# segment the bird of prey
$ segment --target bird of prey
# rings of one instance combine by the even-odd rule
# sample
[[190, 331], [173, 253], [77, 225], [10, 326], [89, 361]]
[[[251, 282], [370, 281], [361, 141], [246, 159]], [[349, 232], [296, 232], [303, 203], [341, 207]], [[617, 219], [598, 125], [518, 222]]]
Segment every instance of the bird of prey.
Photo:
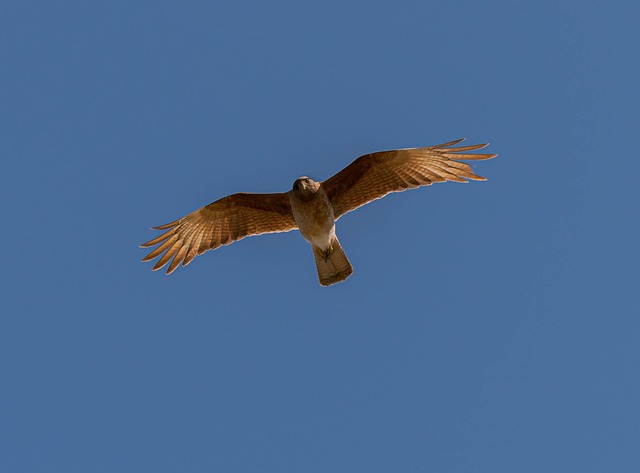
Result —
[[180, 264], [187, 265], [198, 255], [249, 236], [268, 233], [285, 232], [298, 229], [304, 239], [311, 243], [320, 284], [325, 287], [344, 280], [354, 272], [336, 236], [335, 222], [345, 214], [387, 194], [447, 181], [487, 180], [474, 173], [471, 166], [461, 160], [487, 160], [497, 155], [468, 153], [488, 146], [484, 144], [454, 147], [465, 138], [430, 147], [412, 148], [376, 152], [361, 156], [328, 180], [317, 182], [306, 176], [297, 178], [288, 192], [267, 194], [251, 193], [239, 193], [230, 195], [207, 205], [175, 221], [153, 228], [167, 231], [140, 246], [145, 248], [159, 245], [141, 261], [148, 261], [162, 255], [153, 268], [157, 270], [170, 263], [166, 274], [172, 273]]

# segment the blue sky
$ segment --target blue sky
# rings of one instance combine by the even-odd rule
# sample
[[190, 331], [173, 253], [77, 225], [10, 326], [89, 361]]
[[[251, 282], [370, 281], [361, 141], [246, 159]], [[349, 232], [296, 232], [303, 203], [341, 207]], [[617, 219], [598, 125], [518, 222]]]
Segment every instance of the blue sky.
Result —
[[[2, 246], [0, 341], [0, 470], [8, 472], [220, 472], [435, 471], [441, 472], [640, 471], [640, 332], [638, 292], [638, 158], [633, 148], [638, 126], [637, 6], [634, 2], [546, 1], [464, 2], [147, 2], [131, 0], [104, 2], [4, 2], [0, 19], [0, 122]], [[344, 284], [319, 287], [310, 248], [297, 232], [252, 238], [204, 255], [169, 277], [138, 261], [146, 254], [137, 246], [154, 235], [149, 230], [232, 192], [284, 192], [300, 174], [323, 181], [363, 153], [384, 149], [431, 145], [465, 136], [469, 143], [486, 142], [499, 157], [474, 166], [489, 181], [464, 185], [448, 183], [389, 196], [340, 219], [337, 233], [356, 271]]]

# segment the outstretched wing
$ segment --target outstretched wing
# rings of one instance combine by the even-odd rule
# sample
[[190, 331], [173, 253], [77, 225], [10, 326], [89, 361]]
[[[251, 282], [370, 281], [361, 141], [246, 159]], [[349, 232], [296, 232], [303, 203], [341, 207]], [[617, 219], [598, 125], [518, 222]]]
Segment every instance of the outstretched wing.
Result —
[[348, 212], [390, 193], [446, 181], [467, 182], [466, 179], [479, 180], [487, 179], [474, 173], [469, 164], [459, 161], [464, 160], [484, 160], [492, 158], [497, 154], [469, 154], [465, 152], [485, 148], [487, 144], [453, 147], [465, 138], [430, 147], [383, 151], [361, 156], [341, 171], [329, 179], [321, 183], [333, 206], [336, 219]]
[[159, 246], [149, 253], [142, 261], [149, 261], [164, 253], [152, 269], [159, 270], [173, 258], [167, 270], [167, 274], [172, 273], [181, 262], [183, 266], [188, 264], [198, 255], [222, 245], [226, 245], [251, 235], [290, 231], [297, 228], [286, 193], [268, 194], [258, 194], [238, 193], [223, 198], [197, 210], [173, 222], [152, 229], [168, 231], [140, 246], [145, 247]]

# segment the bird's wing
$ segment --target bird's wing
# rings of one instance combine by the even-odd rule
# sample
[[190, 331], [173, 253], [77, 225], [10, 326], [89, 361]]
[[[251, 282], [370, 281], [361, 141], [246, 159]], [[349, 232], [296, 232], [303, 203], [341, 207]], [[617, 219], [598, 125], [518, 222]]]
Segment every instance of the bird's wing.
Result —
[[269, 233], [292, 231], [297, 228], [286, 193], [268, 194], [237, 193], [223, 198], [199, 209], [173, 222], [152, 229], [168, 231], [140, 246], [145, 248], [159, 245], [141, 261], [149, 261], [164, 253], [153, 268], [154, 271], [163, 267], [173, 258], [167, 270], [167, 274], [173, 272], [180, 263], [184, 266], [190, 263], [195, 256], [223, 245], [227, 245], [248, 236]]
[[453, 147], [465, 138], [430, 147], [394, 150], [377, 152], [361, 156], [334, 176], [321, 183], [333, 206], [335, 219], [348, 212], [390, 193], [446, 181], [467, 182], [466, 179], [479, 180], [487, 179], [474, 173], [470, 165], [460, 160], [483, 160], [493, 158], [496, 154], [470, 154], [466, 152], [484, 148], [487, 144]]

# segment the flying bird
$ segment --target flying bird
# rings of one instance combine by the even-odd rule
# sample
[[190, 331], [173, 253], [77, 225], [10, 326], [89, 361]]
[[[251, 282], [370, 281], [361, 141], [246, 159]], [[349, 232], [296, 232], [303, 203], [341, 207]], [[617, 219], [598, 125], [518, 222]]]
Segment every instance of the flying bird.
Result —
[[465, 138], [430, 147], [412, 148], [376, 152], [361, 156], [328, 180], [317, 182], [306, 176], [297, 178], [288, 192], [267, 194], [243, 193], [232, 194], [207, 205], [175, 221], [152, 228], [167, 231], [140, 246], [144, 248], [157, 246], [141, 261], [145, 262], [162, 255], [153, 268], [157, 270], [170, 263], [166, 274], [171, 274], [179, 265], [186, 266], [198, 255], [249, 236], [269, 233], [286, 232], [297, 229], [312, 246], [320, 284], [325, 287], [344, 280], [352, 274], [353, 269], [336, 236], [335, 222], [345, 214], [390, 193], [446, 181], [487, 180], [473, 172], [472, 168], [461, 160], [484, 160], [494, 158], [496, 154], [467, 153], [484, 148], [487, 144], [454, 147]]

